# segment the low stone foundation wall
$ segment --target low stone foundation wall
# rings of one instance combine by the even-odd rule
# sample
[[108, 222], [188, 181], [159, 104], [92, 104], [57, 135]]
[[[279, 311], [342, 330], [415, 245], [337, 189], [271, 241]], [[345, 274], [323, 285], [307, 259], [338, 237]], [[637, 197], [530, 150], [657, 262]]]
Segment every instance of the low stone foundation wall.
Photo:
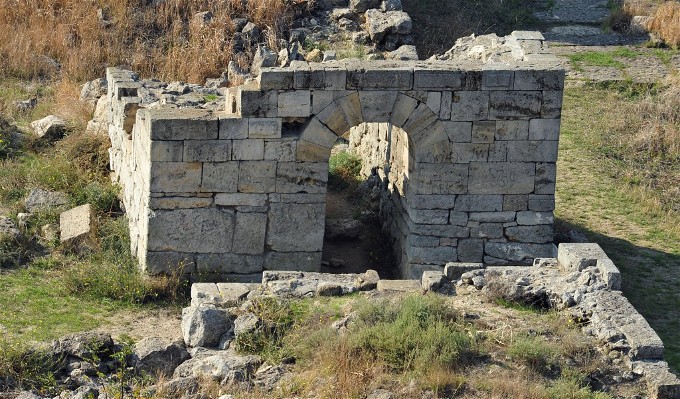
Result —
[[416, 278], [425, 270], [441, 270], [448, 261], [468, 261], [492, 264], [517, 264], [556, 254], [552, 242], [555, 177], [564, 71], [546, 49], [539, 33], [516, 32], [505, 38], [494, 38], [486, 55], [479, 60], [466, 57], [414, 62], [390, 62], [347, 60], [316, 64], [295, 62], [288, 68], [263, 68], [257, 80], [227, 90], [225, 111], [188, 106], [192, 101], [182, 101], [183, 108], [159, 101], [149, 104], [142, 93], [160, 85], [156, 81], [139, 82], [131, 72], [110, 68], [107, 73], [109, 89], [109, 133], [112, 142], [111, 165], [124, 189], [124, 203], [130, 221], [132, 248], [144, 270], [150, 274], [169, 273], [182, 264], [186, 272], [217, 275], [244, 280], [255, 278], [264, 270], [319, 270], [323, 243], [329, 151], [338, 138], [363, 123], [378, 124], [384, 139], [387, 196], [383, 212], [387, 231], [392, 235], [401, 275]]

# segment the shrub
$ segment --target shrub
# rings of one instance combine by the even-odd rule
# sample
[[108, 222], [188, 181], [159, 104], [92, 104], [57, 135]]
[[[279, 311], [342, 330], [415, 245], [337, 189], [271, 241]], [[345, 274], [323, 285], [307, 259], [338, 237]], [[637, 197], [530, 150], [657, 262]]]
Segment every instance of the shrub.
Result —
[[671, 46], [676, 48], [680, 46], [680, 4], [676, 1], [666, 1], [658, 7], [651, 17], [648, 27], [651, 31], [658, 33], [667, 45]]
[[359, 179], [361, 168], [361, 158], [354, 154], [346, 151], [342, 151], [332, 155], [329, 160], [329, 186], [335, 188], [345, 188], [355, 186]]
[[526, 335], [518, 335], [513, 341], [507, 349], [507, 355], [512, 359], [521, 362], [533, 370], [540, 373], [545, 373], [555, 357], [554, 349], [544, 341], [541, 337]]
[[53, 393], [51, 390], [56, 387], [56, 381], [54, 375], [58, 359], [54, 359], [45, 352], [41, 350], [31, 349], [15, 340], [11, 342], [5, 337], [0, 340], [0, 392], [5, 392], [13, 390], [29, 390], [34, 389], [46, 394]]
[[0, 115], [0, 160], [17, 155], [21, 149], [21, 133], [17, 127], [7, 121]]

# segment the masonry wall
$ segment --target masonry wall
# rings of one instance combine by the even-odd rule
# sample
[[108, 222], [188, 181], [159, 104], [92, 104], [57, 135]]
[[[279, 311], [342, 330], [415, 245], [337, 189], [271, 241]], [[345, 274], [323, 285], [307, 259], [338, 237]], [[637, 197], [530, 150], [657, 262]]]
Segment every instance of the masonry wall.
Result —
[[[391, 177], [384, 217], [400, 258], [401, 274], [416, 278], [423, 270], [441, 269], [447, 261], [471, 261], [492, 264], [520, 264], [536, 258], [556, 255], [552, 242], [555, 176], [564, 72], [551, 56], [531, 57], [519, 54], [516, 62], [491, 64], [466, 60], [418, 62], [363, 62], [355, 60], [318, 64], [295, 63], [289, 68], [264, 68], [256, 81], [229, 90], [224, 113], [192, 109], [149, 109], [139, 104], [131, 77], [113, 68], [108, 71], [111, 107], [112, 166], [124, 188], [124, 200], [131, 227], [132, 245], [143, 269], [152, 274], [172, 271], [181, 263], [191, 272], [217, 274], [238, 279], [255, 279], [262, 270], [317, 270], [320, 266], [325, 216], [325, 198], [330, 148], [338, 138], [363, 123], [382, 123], [392, 132], [387, 143]], [[522, 48], [543, 48], [541, 39], [522, 39]]]

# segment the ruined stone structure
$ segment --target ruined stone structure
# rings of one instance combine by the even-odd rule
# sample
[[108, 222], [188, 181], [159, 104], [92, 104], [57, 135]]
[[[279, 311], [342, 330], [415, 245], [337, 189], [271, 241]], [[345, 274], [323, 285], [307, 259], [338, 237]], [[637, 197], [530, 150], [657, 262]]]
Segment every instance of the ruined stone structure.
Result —
[[330, 149], [339, 138], [358, 126], [379, 134], [383, 144], [374, 147], [372, 139], [366, 140], [370, 161], [382, 170], [387, 189], [383, 206], [386, 230], [391, 234], [401, 274], [406, 277], [419, 277], [424, 270], [441, 270], [446, 262], [458, 261], [494, 264], [520, 264], [538, 257], [555, 257], [556, 251], [552, 243], [555, 178], [564, 72], [553, 57], [546, 53], [540, 33], [516, 32], [503, 40], [507, 53], [498, 61], [462, 59], [401, 62], [346, 60], [314, 64], [296, 62], [289, 68], [263, 68], [256, 80], [228, 89], [225, 111], [147, 106], [140, 92], [143, 88], [128, 71], [108, 69], [111, 151], [111, 165], [124, 189], [124, 202], [130, 223], [132, 247], [146, 273], [165, 273], [183, 263], [188, 271], [257, 279], [263, 270], [315, 271], [320, 267], [324, 233], [326, 189]]

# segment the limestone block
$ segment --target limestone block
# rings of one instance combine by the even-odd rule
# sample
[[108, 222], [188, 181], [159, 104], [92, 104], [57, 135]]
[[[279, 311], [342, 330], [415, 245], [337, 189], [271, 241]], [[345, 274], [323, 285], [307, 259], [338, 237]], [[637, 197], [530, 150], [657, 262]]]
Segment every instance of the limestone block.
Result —
[[422, 289], [420, 282], [417, 280], [386, 280], [380, 279], [377, 284], [377, 291], [382, 292], [420, 292]]
[[269, 194], [269, 198], [270, 202], [296, 203], [299, 204], [314, 204], [312, 203], [320, 204], [326, 202], [326, 194], [318, 194], [298, 193], [296, 194]]
[[[306, 122], [308, 126], [313, 129], [312, 134], [317, 130], [321, 130], [322, 137], [326, 136], [322, 128], [317, 125], [318, 123], [334, 132], [335, 136], [340, 136], [349, 131], [352, 126], [347, 122], [347, 119], [338, 103], [341, 100], [337, 100], [319, 113], [318, 113], [316, 118], [313, 118]], [[318, 144], [321, 145], [329, 140], [328, 138], [319, 143], [317, 143], [318, 139], [316, 141], [308, 140]]]
[[440, 90], [444, 89], [453, 90], [462, 90], [465, 86], [465, 72], [461, 70], [439, 70], [428, 68], [420, 68], [416, 67], [414, 70], [414, 90]]
[[276, 161], [241, 161], [239, 164], [239, 170], [238, 191], [242, 193], [267, 193], [275, 191], [276, 183]]
[[330, 67], [325, 67], [325, 86], [326, 90], [346, 90], [347, 70], [343, 68]]
[[586, 268], [592, 266], [597, 266], [598, 260], [608, 259], [607, 255], [598, 244], [590, 243], [559, 243], [557, 258], [560, 268], [567, 271], [581, 271]]
[[555, 257], [557, 250], [553, 244], [516, 243], [488, 242], [485, 245], [485, 254], [494, 258], [506, 260], [513, 262], [519, 262], [531, 264], [535, 258], [546, 258]]
[[[553, 193], [548, 195], [530, 195], [528, 201], [528, 209], [531, 211], [539, 211], [543, 212], [552, 211], [555, 209], [555, 197]], [[554, 193], [554, 190], [551, 192]]]
[[467, 143], [456, 143], [450, 146], [452, 150], [451, 157], [451, 161], [455, 163], [487, 162], [489, 151], [489, 144]]
[[531, 225], [552, 224], [554, 221], [554, 217], [552, 212], [541, 212], [525, 211], [517, 212], [517, 223], [520, 225]]
[[486, 163], [472, 162], [469, 168], [469, 194], [527, 194], [534, 191], [534, 186], [535, 164], [531, 163], [510, 162], [502, 163]]
[[454, 91], [452, 99], [451, 119], [454, 121], [476, 121], [488, 119], [489, 113], [489, 92], [485, 91]]
[[297, 140], [291, 139], [281, 139], [277, 140], [265, 140], [264, 157], [265, 160], [273, 160], [281, 162], [291, 162], [296, 160], [297, 154]]
[[331, 148], [332, 147], [322, 146], [302, 139], [297, 142], [296, 160], [303, 162], [307, 161], [316, 162], [327, 162], [330, 156]]
[[184, 162], [220, 162], [230, 160], [231, 156], [231, 140], [186, 140], [184, 143], [184, 151], [183, 158]]
[[655, 399], [670, 399], [680, 397], [680, 379], [669, 370], [668, 362], [657, 360], [647, 360], [645, 361], [636, 361], [632, 362], [631, 367], [634, 373], [644, 375], [647, 382], [647, 397]]
[[476, 226], [470, 226], [470, 237], [473, 238], [491, 238], [491, 239], [503, 237], [503, 223], [480, 223]]
[[491, 69], [484, 69], [482, 72], [482, 90], [512, 90], [514, 82], [514, 76], [515, 72], [511, 70]]
[[262, 68], [258, 77], [257, 80], [260, 90], [285, 90], [293, 88], [293, 71], [287, 68]]
[[553, 225], [544, 225], [521, 226], [507, 227], [505, 230], [505, 236], [511, 241], [529, 243], [548, 243], [553, 241]]
[[201, 186], [201, 191], [208, 192], [236, 192], [238, 188], [239, 162], [223, 162], [219, 163], [207, 163], [203, 164], [203, 174]]
[[264, 253], [265, 236], [266, 230], [267, 218], [267, 214], [236, 212], [236, 221], [234, 233], [234, 239], [232, 251], [238, 254], [248, 254], [255, 255]]
[[229, 118], [219, 117], [219, 138], [223, 140], [228, 139], [247, 139], [249, 136], [248, 128], [249, 122], [249, 118]]
[[408, 223], [412, 234], [454, 238], [469, 238], [469, 228], [460, 226], [450, 225], [440, 225], [418, 224]]
[[89, 235], [91, 231], [92, 217], [93, 216], [90, 204], [85, 204], [61, 213], [60, 216], [60, 238], [61, 242], [75, 241]]
[[445, 91], [441, 93], [441, 100], [439, 116], [440, 120], [447, 120], [451, 119], [452, 97], [453, 93], [449, 91]]
[[433, 125], [438, 120], [438, 115], [432, 112], [432, 110], [428, 107], [426, 103], [420, 103], [417, 107], [411, 114], [406, 122], [402, 127], [409, 135], [409, 137], [417, 136], [422, 131]]
[[249, 139], [276, 139], [281, 138], [282, 123], [280, 118], [248, 118]]
[[231, 304], [236, 305], [241, 301], [245, 299], [249, 292], [258, 287], [257, 285], [240, 283], [216, 283], [223, 304], [227, 306]]
[[[360, 93], [355, 91], [348, 94], [337, 99], [336, 103], [341, 110], [345, 116], [346, 120], [350, 127], [358, 126], [363, 120], [361, 105], [359, 94]], [[345, 131], [343, 134], [347, 132]]]
[[362, 120], [365, 122], [385, 122], [389, 120], [392, 111], [397, 98], [398, 92], [396, 91], [360, 91], [359, 96], [361, 107], [361, 111], [363, 116]]
[[267, 91], [254, 90], [244, 87], [238, 88], [238, 94], [240, 97], [238, 104], [239, 107], [237, 112], [240, 116], [245, 117], [276, 118], [278, 111], [278, 92], [273, 90]]
[[[330, 126], [326, 125], [316, 117], [308, 119], [308, 120], [303, 128], [301, 139], [323, 147], [331, 148], [337, 140], [338, 136], [334, 130], [329, 129]], [[342, 116], [342, 114], [336, 111], [336, 115]], [[339, 134], [342, 134], [349, 130], [349, 126], [346, 130]]]
[[179, 272], [181, 274], [187, 274], [195, 272], [195, 260], [193, 254], [174, 252], [153, 252], [149, 251], [144, 254], [144, 261], [142, 262], [142, 271], [152, 276], [162, 274], [168, 275]]
[[376, 9], [369, 9], [365, 11], [366, 25], [366, 29], [372, 41], [376, 43], [382, 42], [388, 34], [398, 34], [407, 35], [411, 33], [412, 27], [412, 21], [408, 13], [401, 11], [390, 11], [382, 12]]
[[448, 210], [433, 210], [411, 209], [409, 212], [409, 216], [412, 222], [420, 224], [448, 224], [449, 212]]
[[519, 140], [526, 141], [529, 136], [529, 122], [525, 120], [510, 120], [506, 121], [496, 121], [496, 129], [495, 140], [512, 141]]
[[602, 278], [609, 289], [614, 290], [621, 290], [621, 285], [622, 281], [621, 274], [619, 270], [616, 266], [609, 258], [603, 259], [597, 259], [597, 267]]
[[156, 211], [148, 221], [148, 251], [165, 251], [207, 253], [217, 253], [231, 249], [233, 235], [234, 215], [233, 211], [214, 208], [199, 208], [195, 209], [163, 210]]
[[153, 210], [168, 209], [184, 209], [208, 207], [212, 205], [212, 198], [184, 197], [153, 197], [149, 199], [149, 209]]
[[182, 162], [183, 160], [184, 145], [182, 141], [152, 141], [151, 144], [150, 157], [150, 161], [155, 162]]
[[541, 118], [560, 118], [561, 114], [563, 99], [563, 90], [544, 90], [543, 93], [543, 101], [541, 111]]
[[503, 211], [526, 211], [528, 208], [528, 195], [505, 195], [503, 199]]
[[501, 211], [503, 206], [503, 195], [460, 195], [456, 197], [456, 201], [454, 209], [457, 211], [467, 212], [472, 211], [486, 212], [493, 211]]
[[267, 198], [267, 194], [257, 194], [235, 193], [219, 193], [215, 195], [215, 204], [219, 206], [232, 206], [262, 207], [266, 206]]
[[479, 121], [477, 122], [473, 122], [471, 139], [472, 143], [493, 143], [496, 130], [496, 121]]
[[226, 273], [245, 274], [259, 273], [263, 271], [263, 256], [248, 255], [229, 253], [210, 253], [208, 254], [198, 254], [196, 259], [197, 265], [197, 271], [200, 273], [218, 273], [222, 274]]
[[[444, 121], [442, 123], [449, 139], [453, 143], [467, 143], [471, 142], [472, 132], [472, 122], [453, 122]], [[455, 150], [455, 145], [453, 147]]]
[[268, 227], [267, 244], [273, 251], [287, 251], [291, 252], [300, 251], [321, 251], [323, 244], [325, 212], [325, 203], [317, 204], [271, 203], [268, 215]]
[[458, 254], [458, 260], [461, 262], [480, 262], [483, 260], [484, 252], [484, 241], [481, 239], [477, 239], [471, 238], [469, 239], [464, 239], [458, 240], [457, 250]]
[[277, 167], [276, 178], [276, 193], [297, 193], [301, 192], [310, 193], [325, 193], [328, 180], [328, 163], [322, 162], [279, 162]]
[[540, 91], [491, 91], [489, 102], [489, 119], [522, 119], [535, 118], [540, 117], [542, 101], [542, 96]]
[[155, 162], [151, 164], [150, 188], [151, 192], [175, 193], [186, 192], [198, 192], [201, 186], [202, 164], [197, 162], [192, 163], [182, 162]]
[[270, 252], [266, 254], [265, 259], [264, 268], [267, 270], [283, 270], [306, 271], [319, 271], [321, 267], [321, 251], [317, 252]]
[[322, 69], [313, 69], [306, 65], [300, 68], [295, 67], [294, 72], [294, 89], [304, 89], [325, 88], [325, 71]]
[[214, 283], [192, 283], [190, 292], [191, 302], [191, 306], [196, 307], [202, 304], [207, 303], [218, 304], [221, 300], [221, 296], [216, 284]]
[[403, 127], [409, 117], [417, 107], [419, 103], [415, 98], [399, 93], [395, 102], [394, 105], [389, 122], [398, 127]]
[[140, 109], [137, 114], [139, 119], [150, 133], [151, 140], [209, 140], [218, 138], [218, 119], [209, 111], [201, 109], [176, 109], [165, 108], [161, 109]]
[[309, 117], [311, 110], [311, 94], [309, 90], [296, 90], [292, 91], [280, 92], [278, 96], [278, 117]]
[[510, 211], [504, 211], [502, 212], [471, 212], [469, 215], [469, 220], [472, 221], [481, 222], [504, 223], [514, 221], [517, 213]]
[[445, 263], [457, 260], [457, 251], [455, 247], [447, 247], [443, 246], [434, 248], [422, 247], [407, 247], [406, 250], [408, 259], [410, 263], [431, 264], [443, 265]]
[[235, 160], [251, 161], [256, 160], [264, 160], [264, 139], [246, 139], [244, 140], [232, 140], [232, 159]]
[[311, 107], [312, 114], [317, 114], [319, 113], [333, 102], [334, 98], [334, 91], [318, 90], [311, 90]]
[[514, 90], [520, 90], [524, 91], [535, 90], [562, 90], [564, 86], [564, 70], [555, 69], [557, 70], [519, 70], [515, 71]]
[[440, 271], [428, 270], [423, 272], [421, 279], [421, 285], [424, 290], [431, 291], [435, 291], [439, 289], [443, 285], [444, 281], [444, 274]]
[[556, 141], [559, 139], [560, 125], [560, 119], [532, 119], [529, 123], [529, 140], [549, 140]]
[[411, 186], [415, 194], [457, 194], [467, 192], [468, 180], [468, 166], [464, 164], [426, 164], [424, 163], [419, 165], [417, 169], [411, 174]]
[[[418, 140], [419, 144], [415, 149], [415, 161], [417, 162], [438, 164], [450, 162], [452, 153], [450, 141], [446, 138], [440, 123], [438, 120], [432, 127], [427, 129], [424, 132], [430, 136], [419, 139], [414, 137], [414, 140]], [[431, 142], [436, 139], [432, 137], [441, 137], [435, 142]], [[440, 128], [435, 128], [435, 126], [440, 126]]]
[[401, 68], [379, 69], [348, 69], [347, 74], [347, 89], [353, 89], [366, 90], [387, 88], [405, 90], [411, 90], [413, 86], [413, 70], [405, 67]]
[[436, 114], [439, 115], [440, 113], [442, 101], [442, 93], [440, 92], [428, 92], [426, 105]]
[[407, 200], [410, 207], [414, 209], [450, 209], [454, 207], [455, 203], [455, 196], [451, 195], [413, 195], [409, 197], [408, 196]]
[[[463, 273], [475, 270], [486, 269], [483, 263], [464, 261], [462, 262], [450, 262], [446, 263], [444, 270], [444, 274], [449, 280], [454, 281], [460, 279]], [[473, 240], [477, 241], [481, 242], [481, 240]]]

